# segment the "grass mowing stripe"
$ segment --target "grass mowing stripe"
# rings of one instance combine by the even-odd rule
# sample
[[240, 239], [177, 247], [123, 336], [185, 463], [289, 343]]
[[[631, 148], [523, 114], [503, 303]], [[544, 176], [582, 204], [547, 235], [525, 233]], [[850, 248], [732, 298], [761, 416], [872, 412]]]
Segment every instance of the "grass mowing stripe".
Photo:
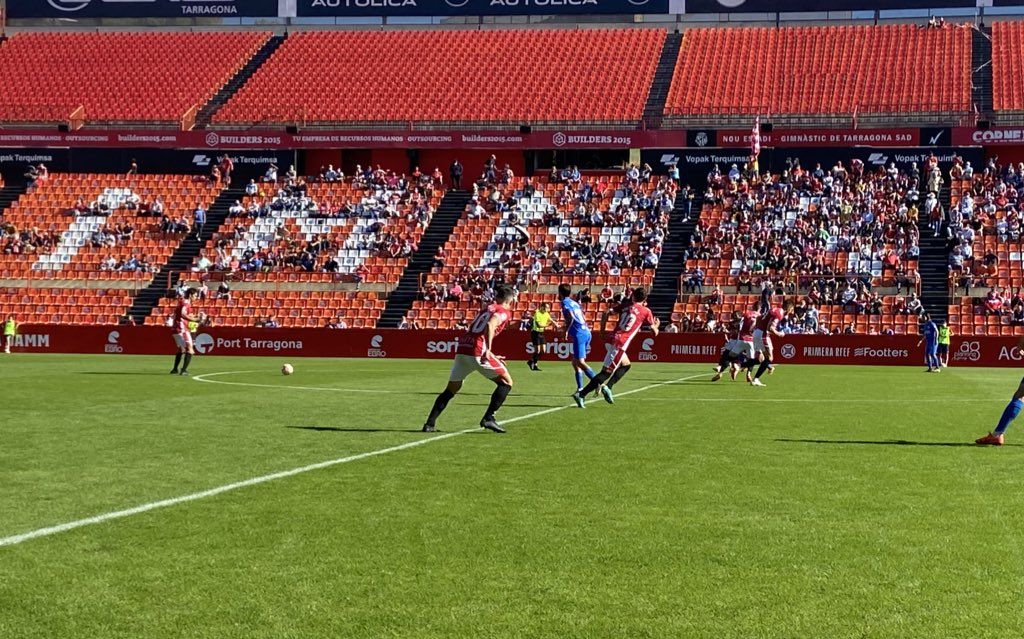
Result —
[[[128, 517], [154, 510], [203, 499], [236, 490], [309, 472], [420, 446], [477, 431], [479, 427], [464, 429], [390, 447], [326, 461], [252, 478], [181, 496], [157, 501], [126, 509], [111, 512], [6, 537], [0, 539], [0, 547], [11, 546], [35, 539], [50, 536], [82, 527]], [[659, 387], [690, 380], [706, 374], [703, 373], [652, 384], [620, 393], [619, 397], [626, 396]], [[508, 424], [534, 418], [575, 407], [575, 404], [551, 408], [504, 420], [501, 424]], [[325, 390], [324, 388], [308, 387], [313, 390]], [[208, 381], [196, 378], [192, 378], [198, 381]]]

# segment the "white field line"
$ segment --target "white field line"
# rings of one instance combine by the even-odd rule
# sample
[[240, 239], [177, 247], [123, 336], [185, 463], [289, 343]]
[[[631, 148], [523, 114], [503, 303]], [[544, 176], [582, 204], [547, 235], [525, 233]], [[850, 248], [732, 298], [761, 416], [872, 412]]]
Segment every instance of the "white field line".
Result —
[[[128, 517], [154, 510], [209, 498], [224, 493], [339, 465], [408, 449], [481, 430], [477, 427], [442, 434], [382, 449], [361, 453], [260, 476], [185, 495], [143, 504], [135, 507], [105, 513], [82, 519], [34, 530], [0, 539], [0, 547], [11, 546], [35, 539], [50, 536], [82, 527]], [[695, 375], [657, 383], [616, 394], [620, 397], [642, 392], [655, 388], [706, 376], [706, 372]], [[565, 405], [539, 411], [501, 421], [503, 425], [526, 420], [575, 407], [575, 405]], [[326, 390], [322, 388], [311, 387], [312, 390]]]
[[261, 388], [284, 389], [337, 392], [363, 393], [374, 394], [393, 394], [399, 392], [382, 389], [360, 389], [329, 387], [312, 387], [302, 386], [247, 383], [207, 379], [213, 377], [227, 375], [250, 373], [258, 372], [260, 371], [234, 371], [211, 373], [195, 376], [191, 379], [200, 382], [236, 386]]

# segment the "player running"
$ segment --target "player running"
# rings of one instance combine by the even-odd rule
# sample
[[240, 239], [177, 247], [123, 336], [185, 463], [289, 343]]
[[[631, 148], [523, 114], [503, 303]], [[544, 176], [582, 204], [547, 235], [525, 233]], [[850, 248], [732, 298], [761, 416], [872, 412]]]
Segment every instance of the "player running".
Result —
[[[194, 288], [188, 288], [183, 293], [174, 312], [172, 327], [174, 341], [178, 350], [175, 357], [174, 366], [170, 374], [175, 374], [188, 377], [188, 368], [194, 354], [194, 344], [190, 324], [197, 320], [192, 311], [192, 301], [198, 294], [198, 290]], [[183, 364], [179, 373], [179, 365]]]
[[476, 317], [465, 334], [460, 336], [447, 387], [437, 397], [422, 430], [427, 433], [436, 431], [436, 421], [451, 400], [461, 389], [464, 381], [471, 373], [476, 372], [495, 382], [496, 386], [486, 412], [480, 422], [481, 427], [499, 433], [507, 432], [498, 423], [495, 416], [512, 389], [513, 381], [504, 363], [504, 358], [494, 354], [492, 350], [493, 341], [508, 325], [512, 316], [506, 305], [514, 301], [517, 293], [513, 287], [502, 286], [496, 291], [495, 302], [491, 304]]
[[[633, 291], [632, 298], [623, 301], [615, 310], [619, 316], [614, 332], [606, 344], [607, 353], [602, 371], [589, 381], [587, 386], [572, 396], [578, 407], [582, 404], [583, 398], [599, 389], [607, 402], [614, 405], [614, 396], [611, 389], [632, 367], [626, 352], [634, 337], [645, 324], [649, 326], [657, 337], [660, 323], [646, 305], [647, 294], [644, 289], [639, 287]], [[602, 334], [612, 309], [608, 309], [602, 315], [601, 322]]]
[[759, 313], [753, 310], [747, 310], [742, 315], [738, 312], [734, 312], [730, 326], [731, 338], [726, 342], [718, 365], [715, 369], [715, 375], [711, 378], [713, 382], [720, 380], [725, 369], [729, 367], [731, 379], [735, 380], [739, 368], [746, 368], [746, 381], [751, 383], [751, 371], [754, 361], [754, 349], [753, 334]]
[[[1004, 434], [1008, 427], [1019, 414], [1024, 406], [1024, 379], [1022, 379], [1011, 400], [1004, 410], [995, 430], [974, 441], [979, 445], [985, 445], [1000, 446], [1004, 444]], [[1024, 340], [1023, 338], [1018, 346], [1018, 349], [1024, 349]]]
[[922, 316], [922, 325], [921, 327], [922, 337], [917, 344], [919, 348], [922, 343], [926, 343], [925, 356], [927, 368], [926, 372], [940, 372], [941, 368], [941, 364], [938, 354], [938, 328], [927, 313]]
[[773, 335], [780, 338], [785, 336], [777, 327], [785, 315], [785, 311], [779, 307], [773, 307], [767, 312], [756, 319], [753, 335], [753, 347], [755, 356], [762, 355], [762, 361], [754, 377], [750, 382], [751, 386], [761, 387], [765, 386], [760, 379], [763, 374], [772, 367], [773, 346], [771, 338]]
[[[571, 297], [571, 287], [566, 284], [560, 284], [558, 291], [565, 327], [566, 339], [572, 342], [573, 353], [572, 366], [575, 374], [577, 394], [581, 393], [584, 387], [583, 378], [593, 379], [596, 375], [586, 362], [586, 358], [589, 353], [592, 335], [581, 306], [576, 300]], [[585, 405], [583, 400], [577, 400], [577, 405], [582, 409]]]
[[547, 329], [554, 323], [547, 303], [541, 303], [532, 316], [531, 325], [531, 343], [533, 347], [533, 354], [531, 359], [527, 363], [528, 367], [534, 371], [540, 371], [538, 363], [542, 355], [548, 351], [545, 335]]

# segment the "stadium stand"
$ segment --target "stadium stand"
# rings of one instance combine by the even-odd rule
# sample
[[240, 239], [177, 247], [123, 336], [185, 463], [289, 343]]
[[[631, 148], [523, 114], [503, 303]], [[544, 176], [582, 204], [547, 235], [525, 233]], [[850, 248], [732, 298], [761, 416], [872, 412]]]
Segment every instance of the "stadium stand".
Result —
[[1024, 253], [1020, 200], [1024, 187], [1024, 164], [999, 166], [992, 161], [983, 171], [969, 173], [953, 181], [950, 210], [946, 222], [940, 230], [948, 240], [951, 301], [949, 308], [949, 323], [955, 334], [969, 335], [1024, 335], [1024, 301], [1021, 283], [1024, 279], [1022, 264]]
[[297, 178], [277, 183], [251, 183], [248, 189], [251, 193], [232, 207], [231, 215], [213, 237], [193, 267], [193, 271], [226, 274], [249, 281], [334, 282], [340, 281], [393, 285], [397, 283], [445, 191], [428, 176], [416, 176], [411, 183], [405, 176], [392, 171], [367, 168], [351, 178], [310, 182]]
[[120, 323], [131, 304], [132, 290], [123, 289], [0, 287], [0, 306], [4, 311], [15, 315], [21, 323], [38, 324], [111, 325]]
[[705, 121], [720, 125], [734, 115], [745, 124], [755, 115], [768, 115], [775, 122], [784, 122], [789, 115], [808, 123], [826, 120], [850, 124], [851, 118], [869, 118], [878, 113], [891, 120], [929, 113], [946, 119], [971, 112], [971, 33], [969, 25], [947, 25], [940, 29], [909, 25], [719, 29], [714, 27], [686, 31], [665, 108], [667, 118], [690, 122]]
[[[205, 286], [195, 309], [207, 317], [205, 325], [236, 327], [291, 327], [374, 328], [385, 305], [385, 298], [380, 294], [368, 291], [306, 290], [231, 290], [224, 294], [206, 291]], [[160, 306], [146, 321], [147, 325], [166, 325], [175, 308], [176, 300], [167, 298], [161, 301]]]
[[926, 187], [937, 170], [937, 159], [922, 168], [930, 180], [922, 186], [920, 176], [904, 174], [891, 165], [871, 173], [856, 159], [847, 167], [840, 162], [828, 170], [817, 166], [809, 171], [797, 165], [780, 175], [748, 176], [735, 165], [723, 173], [716, 166], [709, 175], [703, 209], [688, 252], [686, 281], [695, 286], [749, 287], [752, 279], [781, 279], [792, 286], [805, 288], [819, 278], [856, 277], [866, 285], [894, 286], [917, 271], [919, 231], [917, 225], [920, 208], [928, 208], [936, 197], [921, 197], [921, 186]]
[[148, 280], [166, 261], [191, 227], [196, 206], [208, 207], [220, 190], [217, 186], [194, 176], [174, 175], [51, 174], [39, 180], [0, 217], [0, 278], [24, 279], [101, 280]]
[[[13, 36], [0, 47], [0, 122], [8, 124], [64, 123], [76, 128], [84, 124], [168, 124], [190, 128], [188, 119], [232, 77], [271, 35], [263, 32], [108, 32], [98, 33], [76, 32], [23, 33]], [[182, 64], [184, 57], [195, 63]]]
[[[482, 302], [470, 300], [421, 300], [415, 301], [405, 320], [408, 327], [449, 329], [466, 327], [482, 308]], [[518, 321], [517, 327], [522, 330], [529, 330], [529, 318], [534, 310], [542, 303], [547, 303], [554, 318], [561, 324], [560, 307], [557, 295], [553, 293], [522, 292], [512, 308], [513, 314]], [[602, 311], [609, 307], [613, 289], [605, 287], [599, 292], [592, 292], [587, 289], [576, 291], [577, 295], [587, 291], [586, 295], [581, 303], [589, 325], [597, 332]], [[558, 335], [557, 331], [551, 335]]]
[[1024, 112], [1024, 22], [997, 22], [992, 24], [991, 40], [992, 52], [992, 91], [993, 109], [998, 112]]
[[884, 295], [872, 293], [858, 295], [853, 304], [825, 304], [817, 295], [776, 295], [773, 289], [772, 295], [763, 302], [760, 295], [726, 295], [714, 292], [706, 296], [685, 295], [676, 305], [672, 315], [673, 332], [725, 332], [731, 313], [752, 309], [764, 312], [767, 303], [782, 305], [788, 302], [793, 304], [793, 310], [787, 314], [779, 329], [788, 334], [869, 334], [873, 335], [894, 334], [917, 334], [919, 329], [918, 315], [920, 304], [915, 295]]
[[[390, 123], [499, 124], [615, 123], [636, 125], [641, 118], [666, 34], [662, 29], [541, 30], [350, 32], [325, 31], [296, 33], [289, 37], [275, 54], [212, 119], [215, 125], [293, 124], [343, 126]], [[380, 73], [366, 73], [367, 69], [380, 69]]]
[[[461, 300], [472, 306], [485, 298], [498, 282], [513, 282], [524, 291], [554, 293], [554, 287], [563, 282], [582, 288], [649, 286], [653, 280], [675, 197], [675, 184], [666, 180], [643, 180], [638, 169], [632, 166], [628, 175], [606, 176], [579, 176], [577, 170], [555, 171], [547, 178], [516, 178], [486, 187], [474, 197], [426, 277], [421, 292], [422, 300], [412, 307], [417, 313], [433, 303], [429, 317], [440, 314], [439, 321], [444, 325], [456, 322], [456, 312], [469, 308], [454, 303]], [[453, 305], [435, 303], [451, 299]]]

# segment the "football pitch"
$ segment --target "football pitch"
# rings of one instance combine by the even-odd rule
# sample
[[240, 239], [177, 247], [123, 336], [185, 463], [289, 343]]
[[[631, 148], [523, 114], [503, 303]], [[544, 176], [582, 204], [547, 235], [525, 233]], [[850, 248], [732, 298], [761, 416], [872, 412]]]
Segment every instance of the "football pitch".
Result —
[[487, 404], [492, 385], [474, 376], [439, 421], [440, 433], [419, 433], [425, 414], [447, 378], [448, 361], [293, 359], [297, 373], [285, 378], [276, 359], [197, 357], [192, 379], [168, 376], [170, 357], [0, 355], [0, 638], [71, 637], [307, 638], [710, 637], [1019, 637], [1024, 635], [1024, 424], [1014, 425], [1003, 449], [973, 447], [972, 441], [992, 428], [1021, 375], [1012, 369], [951, 369], [930, 376], [918, 368], [780, 366], [762, 390], [726, 380], [711, 384], [709, 365], [636, 364], [619, 387], [616, 406], [593, 400], [584, 411], [570, 406], [574, 383], [568, 364], [548, 361], [534, 374], [520, 361], [510, 365], [517, 385], [499, 416], [510, 432], [503, 436], [474, 428]]

